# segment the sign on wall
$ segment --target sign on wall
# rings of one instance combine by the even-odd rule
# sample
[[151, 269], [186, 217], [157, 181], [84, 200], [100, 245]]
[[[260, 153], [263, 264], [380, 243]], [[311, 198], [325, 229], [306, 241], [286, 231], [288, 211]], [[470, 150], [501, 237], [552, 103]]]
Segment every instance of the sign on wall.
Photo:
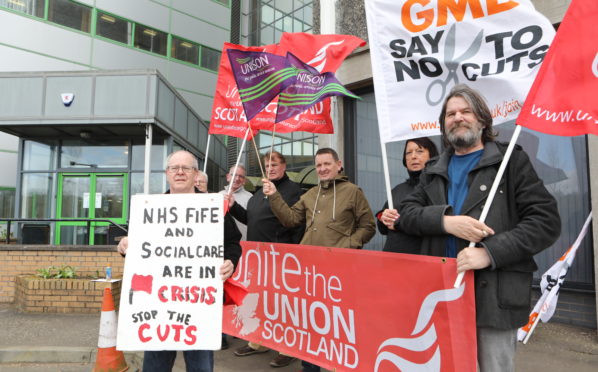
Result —
[[220, 348], [222, 315], [222, 282], [218, 271], [223, 261], [223, 197], [219, 194], [164, 194], [160, 195], [136, 195], [132, 197], [128, 248], [124, 271], [118, 325], [117, 346], [118, 350], [214, 350]]
[[456, 272], [456, 263], [454, 259], [314, 246], [249, 242], [242, 242], [243, 256], [233, 278], [247, 286], [249, 291], [241, 306], [225, 306], [223, 328], [224, 332], [289, 354], [331, 370], [379, 372], [386, 371], [476, 371], [475, 305], [474, 301], [473, 272], [468, 272], [461, 287], [453, 288]]

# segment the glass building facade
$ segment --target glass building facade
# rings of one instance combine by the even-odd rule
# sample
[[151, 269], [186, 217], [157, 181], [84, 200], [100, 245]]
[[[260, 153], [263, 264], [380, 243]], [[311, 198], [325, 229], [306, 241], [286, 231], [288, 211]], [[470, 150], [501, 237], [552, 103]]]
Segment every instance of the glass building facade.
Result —
[[[283, 32], [302, 32], [311, 33], [313, 26], [313, 1], [261, 0], [250, 0], [248, 12], [244, 16], [244, 20], [247, 24], [248, 33], [241, 36], [247, 41], [248, 45], [264, 45], [278, 43]], [[287, 171], [296, 173], [309, 171], [305, 168], [313, 167], [313, 157], [318, 148], [318, 139], [317, 134], [304, 132], [284, 133], [273, 133], [269, 131], [260, 131], [256, 139], [256, 144], [260, 154], [264, 154], [272, 149], [283, 154], [287, 161]], [[261, 172], [256, 160], [255, 149], [248, 148], [248, 154], [247, 163], [250, 176], [259, 177]]]

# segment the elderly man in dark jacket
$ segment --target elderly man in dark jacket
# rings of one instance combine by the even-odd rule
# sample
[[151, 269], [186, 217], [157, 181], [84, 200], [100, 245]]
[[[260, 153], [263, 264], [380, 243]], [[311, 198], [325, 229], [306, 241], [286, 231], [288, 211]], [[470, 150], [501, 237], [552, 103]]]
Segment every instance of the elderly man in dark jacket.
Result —
[[[528, 321], [532, 275], [537, 269], [533, 256], [553, 244], [560, 234], [560, 220], [555, 199], [548, 192], [534, 170], [526, 153], [519, 146], [514, 149], [485, 223], [477, 221], [506, 150], [506, 145], [494, 141], [491, 113], [479, 93], [464, 85], [457, 85], [449, 94], [444, 103], [439, 119], [444, 142], [447, 148], [438, 158], [428, 163], [414, 192], [403, 201], [399, 207], [401, 228], [408, 233], [422, 236], [422, 254], [457, 258], [457, 271], [475, 270], [475, 285], [478, 349], [478, 361], [481, 371], [513, 371], [517, 329]], [[467, 247], [469, 241], [477, 242], [476, 247]]]
[[[167, 158], [166, 177], [169, 187], [166, 194], [196, 193], [201, 191], [194, 186], [198, 173], [198, 162], [194, 155], [184, 150], [172, 152]], [[232, 217], [227, 213], [224, 218], [224, 233], [223, 237], [224, 249], [224, 262], [218, 270], [223, 281], [231, 277], [241, 256], [241, 248], [239, 243], [241, 235]], [[162, 351], [144, 351], [142, 372], [171, 372], [177, 355], [177, 350], [166, 350]], [[183, 354], [187, 372], [212, 372], [214, 364], [213, 350], [184, 350]], [[119, 243], [117, 249], [124, 257], [128, 249], [128, 238], [124, 237]]]

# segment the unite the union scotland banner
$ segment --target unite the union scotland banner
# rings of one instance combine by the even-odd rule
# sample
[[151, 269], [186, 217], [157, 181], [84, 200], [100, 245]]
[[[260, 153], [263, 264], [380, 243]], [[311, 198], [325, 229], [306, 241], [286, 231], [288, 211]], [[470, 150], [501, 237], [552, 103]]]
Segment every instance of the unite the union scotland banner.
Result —
[[495, 124], [511, 121], [517, 117], [555, 33], [553, 26], [543, 15], [536, 11], [530, 0], [506, 1], [475, 0], [471, 1], [438, 0], [426, 1], [399, 0], [365, 0], [370, 49], [381, 142], [386, 143], [405, 139], [440, 134], [438, 118], [443, 100], [454, 85], [464, 83], [481, 92], [487, 99]]
[[233, 278], [244, 284], [249, 292], [240, 306], [224, 306], [223, 332], [242, 338], [336, 371], [392, 372], [397, 371], [443, 371], [476, 372], [475, 302], [472, 271], [467, 272], [462, 287], [453, 288], [456, 266], [455, 259], [325, 247], [257, 242], [242, 242], [243, 255]]

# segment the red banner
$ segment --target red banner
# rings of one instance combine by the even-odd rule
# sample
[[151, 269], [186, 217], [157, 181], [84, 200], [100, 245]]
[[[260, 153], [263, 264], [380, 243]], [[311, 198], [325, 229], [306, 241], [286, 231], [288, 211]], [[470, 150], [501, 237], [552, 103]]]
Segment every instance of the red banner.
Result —
[[364, 371], [371, 372], [424, 370], [429, 371], [476, 371], [475, 303], [472, 271], [467, 272], [462, 286], [456, 289], [452, 286], [455, 280], [456, 264], [454, 259], [313, 246], [251, 242], [242, 242], [243, 255], [234, 277], [248, 287], [249, 292], [241, 306], [224, 307], [223, 332], [272, 348], [329, 369], [340, 371]]
[[[288, 50], [304, 61], [312, 61], [311, 65], [324, 70], [320, 72], [336, 71], [346, 57], [358, 46], [366, 44], [363, 40], [351, 35], [315, 35], [300, 33], [283, 33], [280, 45], [270, 45], [259, 47], [248, 47], [227, 43], [223, 46], [222, 56], [226, 56], [226, 50], [230, 48], [246, 51], [261, 51], [285, 56]], [[248, 125], [228, 58], [221, 58], [209, 130], [209, 134], [223, 134], [243, 138]], [[276, 112], [278, 104], [278, 97], [267, 105], [265, 109], [250, 121], [252, 130], [268, 130], [283, 133], [302, 131], [314, 133], [333, 133], [334, 129], [330, 114], [330, 99], [318, 103], [302, 113], [275, 124]]]
[[591, 133], [598, 134], [598, 105], [596, 104], [598, 92], [598, 49], [596, 45], [598, 38], [598, 28], [595, 23], [598, 18], [598, 1], [573, 0], [561, 24], [525, 102], [521, 113], [517, 119], [517, 124], [544, 133], [565, 136], [572, 136]]

